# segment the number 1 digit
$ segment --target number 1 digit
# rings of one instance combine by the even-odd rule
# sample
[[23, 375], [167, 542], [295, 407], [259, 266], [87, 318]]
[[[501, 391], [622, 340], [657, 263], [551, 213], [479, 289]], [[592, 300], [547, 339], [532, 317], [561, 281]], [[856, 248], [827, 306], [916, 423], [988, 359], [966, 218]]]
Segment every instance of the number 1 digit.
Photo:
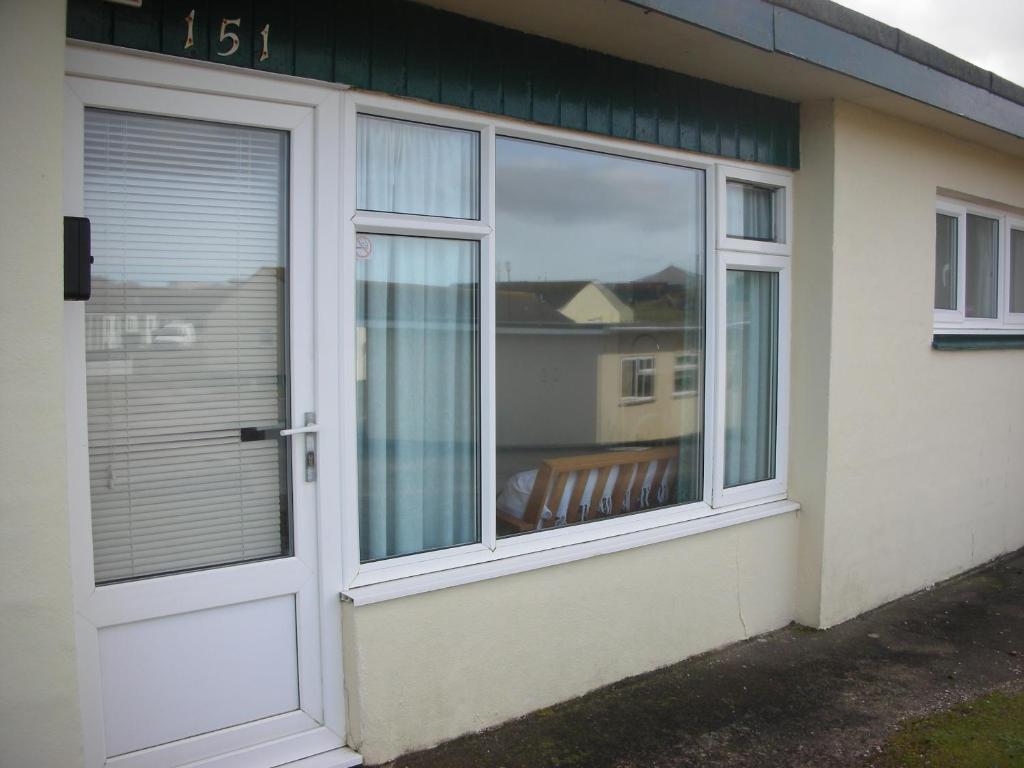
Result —
[[268, 22], [260, 32], [262, 39], [262, 49], [257, 61], [261, 62], [266, 60], [270, 57], [268, 45], [268, 41], [270, 28], [270, 24]]
[[186, 38], [185, 40], [184, 47], [185, 51], [194, 47], [193, 28], [195, 16], [195, 11], [193, 8], [185, 18], [187, 26]]

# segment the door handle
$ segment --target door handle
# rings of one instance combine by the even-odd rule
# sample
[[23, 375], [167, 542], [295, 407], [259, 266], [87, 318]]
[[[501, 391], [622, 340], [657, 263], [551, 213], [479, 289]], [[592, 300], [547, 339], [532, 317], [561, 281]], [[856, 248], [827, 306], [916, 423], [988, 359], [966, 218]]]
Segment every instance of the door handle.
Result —
[[319, 430], [314, 412], [305, 412], [304, 417], [304, 426], [280, 430], [281, 437], [303, 434], [305, 442], [305, 481], [310, 482], [316, 481], [316, 434]]
[[[283, 429], [279, 432], [280, 436], [289, 436], [299, 434], [317, 433], [319, 430], [319, 425], [313, 423], [300, 427]], [[308, 416], [311, 414], [305, 414]]]
[[319, 431], [319, 426], [316, 422], [314, 412], [306, 412], [304, 416], [305, 425], [298, 427], [280, 429], [276, 427], [242, 427], [240, 431], [241, 442], [248, 442], [269, 439], [273, 439], [275, 431], [278, 437], [290, 437], [296, 435], [304, 435], [305, 443], [305, 478], [308, 483], [316, 480], [316, 435]]

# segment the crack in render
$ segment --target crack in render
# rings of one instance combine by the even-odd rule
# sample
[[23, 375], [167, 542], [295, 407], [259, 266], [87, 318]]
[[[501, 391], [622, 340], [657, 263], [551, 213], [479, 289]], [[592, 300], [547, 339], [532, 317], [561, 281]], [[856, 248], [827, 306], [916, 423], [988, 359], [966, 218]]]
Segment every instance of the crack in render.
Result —
[[744, 639], [750, 638], [749, 632], [743, 616], [741, 595], [740, 570], [739, 542], [736, 540], [734, 551], [736, 582], [736, 600], [738, 617], [743, 629]]

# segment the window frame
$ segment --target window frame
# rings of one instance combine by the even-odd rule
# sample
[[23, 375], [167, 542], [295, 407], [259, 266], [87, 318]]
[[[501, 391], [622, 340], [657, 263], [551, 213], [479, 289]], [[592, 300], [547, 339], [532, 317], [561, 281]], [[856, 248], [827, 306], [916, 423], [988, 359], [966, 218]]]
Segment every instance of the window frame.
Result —
[[[625, 405], [648, 403], [653, 402], [656, 398], [656, 372], [657, 368], [655, 355], [631, 355], [620, 358], [620, 371], [625, 367], [627, 363], [631, 364], [632, 372], [630, 377], [631, 385], [631, 394], [620, 391], [620, 404]], [[639, 385], [641, 378], [649, 379], [651, 395], [634, 394], [640, 389]], [[650, 361], [649, 366], [644, 367], [640, 366], [641, 361]]]
[[[717, 248], [726, 250], [779, 255], [792, 255], [793, 210], [792, 197], [792, 175], [784, 172], [730, 164], [717, 164]], [[774, 189], [775, 193], [773, 201], [774, 227], [777, 237], [775, 241], [767, 241], [728, 236], [727, 219], [727, 189], [728, 181]]]
[[[1024, 231], [1024, 219], [1005, 210], [950, 198], [941, 197], [936, 200], [935, 213], [957, 218], [957, 306], [955, 310], [934, 308], [934, 290], [932, 294], [933, 331], [938, 335], [962, 335], [981, 334], [985, 335], [1020, 334], [1024, 326], [1024, 313], [1010, 313], [1011, 230]], [[966, 317], [967, 231], [967, 215], [974, 215], [998, 221], [999, 244], [997, 274], [997, 318]], [[933, 224], [932, 273], [931, 285], [934, 286], [936, 228]]]
[[[696, 353], [684, 352], [682, 353], [675, 353], [673, 361], [672, 372], [672, 396], [678, 398], [692, 396], [698, 394], [700, 390], [699, 381], [699, 376], [695, 381], [695, 388], [678, 389], [676, 385], [676, 375], [681, 372], [700, 369], [700, 355]], [[689, 362], [678, 362], [683, 358], [696, 358]]]
[[[716, 495], [712, 470], [718, 448], [716, 381], [719, 376], [714, 361], [719, 337], [720, 254], [720, 201], [724, 201], [724, 172], [715, 158], [631, 141], [604, 137], [457, 109], [350, 90], [343, 95], [341, 162], [341, 297], [355, 296], [355, 233], [408, 235], [476, 240], [480, 242], [481, 402], [481, 539], [478, 543], [363, 563], [359, 554], [357, 460], [353, 444], [343, 454], [342, 469], [343, 598], [360, 604], [587, 557], [772, 515], [790, 512], [797, 506], [785, 501], [785, 475], [779, 471], [774, 485], [761, 487], [733, 503]], [[704, 172], [705, 324], [703, 393], [704, 452], [702, 494], [698, 501], [590, 522], [498, 539], [495, 510], [496, 487], [495, 296], [495, 184], [495, 140], [501, 136], [686, 167]], [[356, 116], [361, 113], [480, 132], [480, 219], [476, 221], [356, 210]], [[348, 375], [355, 362], [355, 307], [342, 313], [340, 354], [343, 439], [351, 443], [356, 433], [355, 375]], [[777, 186], [783, 199], [784, 233], [792, 233], [791, 174], [733, 164], [727, 178]], [[784, 388], [782, 372], [789, 363], [780, 358], [779, 404], [780, 434], [788, 408], [788, 391]], [[750, 241], [748, 247], [790, 254], [791, 244]], [[780, 308], [780, 336], [788, 326], [788, 302]], [[783, 455], [777, 452], [777, 468], [784, 467]]]
[[719, 396], [715, 421], [714, 488], [713, 498], [715, 507], [742, 504], [767, 498], [785, 498], [788, 482], [788, 442], [789, 408], [789, 381], [790, 349], [789, 345], [791, 288], [790, 257], [765, 254], [730, 252], [719, 253], [717, 289], [719, 293], [717, 302], [718, 314], [716, 321], [722, 342], [716, 350], [715, 364], [717, 392], [725, 393], [727, 366], [726, 334], [727, 330], [727, 271], [752, 271], [778, 274], [778, 301], [775, 459], [775, 476], [769, 479], [726, 488], [724, 484], [725, 455], [726, 397]]

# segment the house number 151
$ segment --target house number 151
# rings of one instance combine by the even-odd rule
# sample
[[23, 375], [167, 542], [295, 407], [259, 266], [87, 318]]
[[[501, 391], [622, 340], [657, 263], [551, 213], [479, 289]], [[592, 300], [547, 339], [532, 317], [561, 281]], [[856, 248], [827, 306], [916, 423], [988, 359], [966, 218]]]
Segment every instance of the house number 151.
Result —
[[[234, 55], [240, 47], [240, 40], [237, 30], [241, 30], [241, 18], [229, 19], [225, 18], [221, 20], [218, 42], [230, 41], [226, 50], [216, 51], [218, 56], [227, 57]], [[186, 35], [184, 45], [185, 50], [194, 48], [194, 33], [195, 11], [194, 9], [185, 17], [186, 29]], [[269, 47], [269, 39], [270, 25], [268, 22], [260, 31], [262, 46], [258, 61], [262, 62], [270, 58]]]

